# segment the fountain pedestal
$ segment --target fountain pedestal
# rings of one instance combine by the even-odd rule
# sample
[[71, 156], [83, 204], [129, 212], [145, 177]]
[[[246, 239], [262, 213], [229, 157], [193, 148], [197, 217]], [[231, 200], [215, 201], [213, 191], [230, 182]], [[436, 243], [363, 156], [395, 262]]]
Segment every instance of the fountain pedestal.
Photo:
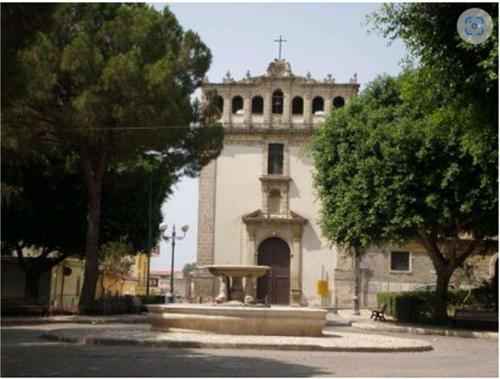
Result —
[[[254, 291], [253, 279], [258, 278], [266, 274], [270, 267], [266, 266], [238, 265], [208, 265], [201, 268], [207, 268], [212, 275], [219, 277], [220, 283], [219, 293], [216, 299], [216, 303], [223, 303], [229, 301], [238, 301], [253, 305], [256, 301]], [[245, 281], [243, 286], [243, 280]]]

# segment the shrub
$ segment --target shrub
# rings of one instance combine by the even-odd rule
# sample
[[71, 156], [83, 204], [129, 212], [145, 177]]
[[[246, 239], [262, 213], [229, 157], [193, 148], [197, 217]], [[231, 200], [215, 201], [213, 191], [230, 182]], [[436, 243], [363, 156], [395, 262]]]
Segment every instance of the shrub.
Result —
[[[434, 310], [436, 306], [435, 291], [412, 291], [408, 292], [382, 292], [377, 294], [378, 307], [382, 307], [383, 304], [387, 304], [386, 314], [404, 322], [434, 322], [433, 317]], [[448, 291], [448, 314], [453, 315], [456, 308], [463, 308], [473, 310], [498, 310], [498, 289], [494, 282], [485, 282], [480, 287], [469, 290], [460, 289]]]
[[143, 304], [164, 304], [165, 302], [165, 295], [148, 295], [150, 296], [140, 295], [142, 296], [138, 296]]

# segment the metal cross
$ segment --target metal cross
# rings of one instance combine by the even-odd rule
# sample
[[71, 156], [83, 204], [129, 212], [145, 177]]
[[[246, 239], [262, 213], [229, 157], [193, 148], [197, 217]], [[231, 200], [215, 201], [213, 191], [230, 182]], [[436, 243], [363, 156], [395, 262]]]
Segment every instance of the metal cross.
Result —
[[274, 42], [278, 42], [279, 44], [279, 60], [281, 60], [281, 54], [282, 44], [283, 42], [287, 42], [286, 40], [282, 39], [282, 36], [280, 35], [278, 40], [274, 40]]

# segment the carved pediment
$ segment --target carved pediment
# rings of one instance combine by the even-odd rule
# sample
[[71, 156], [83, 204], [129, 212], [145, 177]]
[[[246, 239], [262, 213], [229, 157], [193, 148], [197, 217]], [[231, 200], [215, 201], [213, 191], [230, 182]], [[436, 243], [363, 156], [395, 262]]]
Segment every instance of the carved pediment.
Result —
[[304, 225], [309, 221], [293, 211], [289, 211], [287, 215], [283, 216], [269, 215], [265, 213], [260, 209], [259, 209], [242, 217], [244, 223], [251, 239], [255, 239], [258, 234], [265, 230], [271, 230], [273, 229], [287, 231], [286, 234], [289, 234], [293, 240], [300, 241], [303, 235]]
[[290, 63], [285, 61], [286, 60], [279, 60], [277, 59], [272, 62], [269, 65], [267, 69], [267, 74], [269, 77], [288, 78], [292, 76], [292, 73]]
[[246, 223], [283, 223], [298, 224], [302, 225], [307, 223], [308, 221], [307, 219], [292, 211], [289, 211], [287, 215], [283, 216], [279, 216], [269, 215], [265, 213], [260, 209], [258, 209], [242, 217], [243, 221]]

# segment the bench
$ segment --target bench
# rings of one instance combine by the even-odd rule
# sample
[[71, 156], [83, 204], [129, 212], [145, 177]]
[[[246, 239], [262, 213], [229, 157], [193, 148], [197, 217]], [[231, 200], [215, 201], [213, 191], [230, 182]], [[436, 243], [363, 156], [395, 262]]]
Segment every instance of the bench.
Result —
[[478, 311], [462, 309], [456, 309], [453, 320], [453, 326], [458, 322], [456, 321], [473, 322], [494, 323], [498, 323], [498, 312], [494, 311]]
[[374, 321], [386, 321], [386, 319], [384, 315], [385, 312], [387, 307], [387, 304], [383, 304], [382, 308], [380, 309], [375, 309], [371, 310], [372, 312], [370, 319], [374, 318]]

